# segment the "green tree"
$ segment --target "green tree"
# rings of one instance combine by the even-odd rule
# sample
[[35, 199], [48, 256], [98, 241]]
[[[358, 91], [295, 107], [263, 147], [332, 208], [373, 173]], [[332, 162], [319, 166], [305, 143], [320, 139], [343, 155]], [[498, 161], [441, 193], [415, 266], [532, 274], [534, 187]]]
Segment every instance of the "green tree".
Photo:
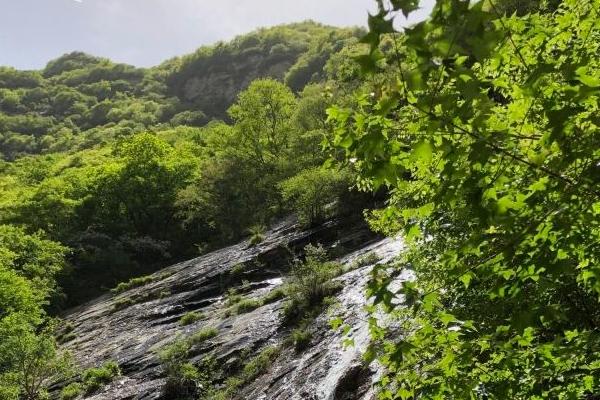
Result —
[[302, 171], [296, 175], [280, 183], [280, 187], [283, 199], [285, 203], [290, 205], [295, 212], [302, 223], [308, 225], [316, 224], [321, 222], [327, 217], [333, 215], [342, 195], [347, 192], [350, 185], [350, 175], [344, 171], [340, 171], [319, 167], [316, 167]]
[[296, 103], [296, 99], [290, 89], [283, 84], [273, 80], [266, 79], [253, 81], [248, 88], [238, 96], [238, 101], [227, 111], [236, 124], [235, 127], [241, 148], [248, 150], [258, 163], [268, 167], [289, 150], [290, 139], [293, 135], [291, 121]]
[[[379, 381], [381, 399], [490, 399], [595, 398], [600, 392], [600, 346], [598, 300], [600, 292], [600, 210], [598, 176], [600, 66], [597, 56], [600, 44], [600, 3], [596, 0], [562, 2], [554, 13], [534, 13], [523, 17], [503, 15], [491, 0], [471, 5], [461, 1], [439, 0], [430, 19], [406, 30], [403, 36], [395, 32], [390, 18], [398, 12], [410, 14], [419, 3], [411, 1], [380, 2], [381, 11], [369, 19], [370, 33], [362, 40], [370, 46], [369, 53], [357, 58], [363, 71], [373, 77], [358, 95], [355, 109], [331, 108], [329, 117], [337, 123], [335, 145], [346, 154], [346, 161], [360, 173], [359, 184], [365, 188], [387, 187], [391, 194], [387, 207], [372, 213], [371, 222], [374, 228], [389, 234], [404, 232], [409, 248], [399, 263], [375, 268], [368, 292], [374, 298], [373, 317], [381, 309], [398, 324], [370, 319], [373, 343], [366, 357], [377, 357], [387, 371]], [[397, 290], [390, 284], [405, 265], [413, 269], [417, 278]]]

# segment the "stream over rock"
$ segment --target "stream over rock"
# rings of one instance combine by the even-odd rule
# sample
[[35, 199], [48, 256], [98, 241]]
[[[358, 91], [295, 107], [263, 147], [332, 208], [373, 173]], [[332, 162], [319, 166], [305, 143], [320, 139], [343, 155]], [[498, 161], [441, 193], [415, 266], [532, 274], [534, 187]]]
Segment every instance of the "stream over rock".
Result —
[[[359, 266], [338, 277], [342, 289], [336, 293], [334, 309], [352, 329], [348, 335], [354, 342], [354, 346], [344, 348], [342, 334], [331, 329], [328, 322], [334, 317], [325, 310], [311, 325], [312, 338], [307, 348], [301, 352], [285, 344], [291, 330], [282, 323], [281, 310], [285, 299], [275, 301], [239, 315], [229, 315], [226, 300], [226, 292], [233, 287], [246, 298], [259, 299], [283, 284], [293, 256], [301, 253], [305, 245], [320, 243], [344, 265], [351, 265], [360, 256], [370, 252], [377, 253], [381, 262], [389, 261], [401, 251], [402, 243], [398, 240], [379, 238], [363, 222], [356, 220], [335, 220], [310, 230], [300, 230], [292, 219], [277, 224], [265, 234], [265, 240], [254, 247], [246, 241], [161, 270], [153, 275], [149, 283], [117, 294], [108, 294], [68, 312], [63, 318], [74, 326], [70, 341], [62, 346], [72, 353], [76, 362], [82, 369], [100, 365], [109, 359], [118, 362], [123, 374], [87, 399], [160, 399], [165, 379], [157, 354], [161, 348], [179, 338], [189, 336], [203, 328], [215, 327], [219, 334], [193, 349], [190, 360], [197, 363], [208, 356], [215, 357], [218, 366], [225, 371], [239, 364], [242, 357], [255, 355], [268, 346], [281, 345], [282, 350], [263, 375], [240, 389], [234, 398], [263, 400], [272, 399], [344, 400], [373, 398], [371, 384], [376, 372], [362, 362], [361, 357], [369, 341], [364, 292], [372, 265]], [[183, 327], [179, 318], [191, 311], [202, 314], [202, 319]]]

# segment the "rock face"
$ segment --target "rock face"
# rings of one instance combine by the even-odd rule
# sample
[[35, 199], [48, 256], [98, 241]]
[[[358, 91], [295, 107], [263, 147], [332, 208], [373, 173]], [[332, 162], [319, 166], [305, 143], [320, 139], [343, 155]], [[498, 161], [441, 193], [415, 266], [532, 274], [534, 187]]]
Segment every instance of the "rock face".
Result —
[[[279, 224], [266, 234], [266, 239], [256, 247], [244, 242], [162, 270], [153, 276], [152, 282], [116, 295], [107, 295], [71, 311], [64, 317], [74, 325], [73, 339], [63, 346], [73, 354], [81, 368], [97, 366], [108, 360], [116, 360], [121, 367], [123, 375], [89, 398], [96, 399], [160, 399], [165, 379], [156, 352], [178, 338], [189, 336], [203, 328], [212, 327], [218, 329], [218, 334], [193, 351], [191, 362], [199, 362], [208, 355], [213, 356], [224, 370], [239, 363], [240, 357], [256, 355], [267, 346], [280, 345], [282, 350], [265, 372], [255, 380], [242, 387], [234, 397], [241, 399], [316, 399], [340, 400], [372, 398], [371, 386], [373, 371], [361, 364], [361, 355], [369, 341], [364, 311], [364, 290], [372, 264], [363, 266], [338, 277], [343, 287], [336, 295], [335, 309], [352, 328], [350, 336], [355, 341], [355, 347], [343, 348], [341, 334], [330, 330], [328, 322], [332, 317], [325, 312], [311, 324], [312, 338], [308, 347], [303, 352], [296, 352], [293, 347], [284, 345], [290, 329], [283, 325], [280, 311], [286, 299], [276, 301], [240, 315], [227, 315], [226, 291], [234, 287], [247, 298], [260, 298], [283, 284], [293, 254], [299, 254], [307, 243], [321, 243], [339, 256], [341, 262], [347, 265], [366, 252], [376, 252], [384, 263], [401, 250], [401, 242], [378, 238], [361, 222], [335, 221], [311, 230], [300, 231], [290, 220]], [[203, 318], [185, 327], [180, 324], [180, 318], [191, 310], [203, 314]]]

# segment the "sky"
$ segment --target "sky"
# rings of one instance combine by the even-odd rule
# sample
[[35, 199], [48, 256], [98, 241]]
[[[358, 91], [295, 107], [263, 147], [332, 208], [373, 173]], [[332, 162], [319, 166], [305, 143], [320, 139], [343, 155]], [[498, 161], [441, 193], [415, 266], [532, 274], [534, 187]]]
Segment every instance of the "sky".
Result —
[[[80, 51], [141, 67], [153, 66], [173, 57], [189, 53], [201, 46], [228, 40], [258, 28], [310, 19], [326, 24], [338, 26], [366, 26], [368, 11], [376, 9], [374, 0], [0, 0], [0, 65], [7, 65], [22, 69], [39, 69], [44, 67], [48, 61], [68, 52]], [[423, 7], [408, 20], [397, 21], [399, 25], [406, 25], [426, 16], [433, 0], [425, 0]]]

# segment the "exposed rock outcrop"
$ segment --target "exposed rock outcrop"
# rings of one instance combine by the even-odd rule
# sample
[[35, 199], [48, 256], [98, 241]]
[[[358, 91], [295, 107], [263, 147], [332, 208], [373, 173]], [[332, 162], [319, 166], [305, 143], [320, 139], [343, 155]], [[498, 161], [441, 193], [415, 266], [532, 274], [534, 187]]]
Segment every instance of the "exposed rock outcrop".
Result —
[[[82, 368], [96, 366], [107, 360], [115, 360], [121, 365], [123, 375], [89, 398], [96, 399], [159, 399], [165, 380], [156, 352], [178, 337], [188, 336], [205, 327], [218, 328], [218, 334], [193, 351], [192, 362], [198, 362], [208, 355], [214, 356], [222, 369], [235, 368], [243, 354], [257, 354], [267, 346], [284, 344], [290, 330], [283, 325], [280, 311], [285, 300], [279, 300], [239, 315], [227, 315], [225, 293], [234, 286], [247, 298], [259, 298], [282, 285], [293, 254], [299, 254], [307, 243], [321, 243], [339, 256], [341, 262], [348, 264], [363, 254], [374, 250], [384, 263], [401, 250], [401, 242], [376, 237], [360, 222], [335, 221], [311, 230], [301, 231], [289, 220], [274, 227], [259, 246], [251, 246], [247, 241], [162, 270], [153, 276], [152, 282], [116, 295], [107, 295], [69, 312], [64, 318], [74, 325], [73, 340], [65, 344]], [[352, 327], [351, 334], [355, 347], [343, 348], [341, 334], [329, 329], [330, 314], [323, 313], [311, 324], [312, 338], [307, 349], [298, 353], [290, 346], [282, 346], [282, 350], [265, 373], [239, 390], [236, 399], [329, 399], [334, 400], [367, 399], [372, 397], [371, 385], [373, 373], [360, 359], [369, 339], [364, 307], [364, 291], [372, 265], [365, 265], [338, 277], [343, 287], [336, 295], [336, 309]], [[179, 323], [180, 318], [190, 310], [203, 314], [203, 318], [185, 327]]]

